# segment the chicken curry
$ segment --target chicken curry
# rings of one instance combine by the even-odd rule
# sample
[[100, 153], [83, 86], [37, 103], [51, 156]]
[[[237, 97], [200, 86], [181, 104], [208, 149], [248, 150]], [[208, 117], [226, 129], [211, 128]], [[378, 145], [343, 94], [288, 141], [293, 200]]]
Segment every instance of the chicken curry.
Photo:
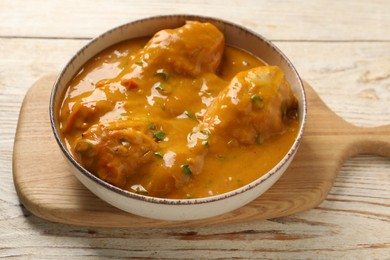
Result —
[[84, 66], [69, 84], [60, 109], [60, 127], [64, 143], [79, 163], [89, 171], [106, 182], [129, 191], [155, 197], [180, 199], [206, 197], [224, 193], [241, 187], [260, 177], [275, 166], [285, 155], [293, 144], [298, 132], [298, 102], [280, 68], [266, 65], [258, 58], [242, 50], [225, 45], [223, 34], [211, 24], [192, 21], [179, 28], [162, 30], [149, 39], [144, 38], [134, 39], [115, 45], [97, 55]]

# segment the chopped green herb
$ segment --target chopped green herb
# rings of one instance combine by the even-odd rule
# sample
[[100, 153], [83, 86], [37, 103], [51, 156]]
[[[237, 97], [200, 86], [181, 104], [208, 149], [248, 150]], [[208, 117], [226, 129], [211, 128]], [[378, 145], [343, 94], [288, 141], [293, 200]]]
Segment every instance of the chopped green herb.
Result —
[[133, 185], [131, 188], [135, 193], [143, 195], [148, 195], [149, 192], [141, 185], [137, 184], [138, 185]]
[[197, 119], [195, 114], [194, 113], [189, 111], [185, 111], [184, 114], [189, 118], [197, 122], [198, 122], [198, 119]]
[[160, 91], [163, 92], [167, 89], [167, 88], [166, 84], [159, 82], [157, 86], [155, 88]]
[[143, 61], [138, 61], [134, 63], [137, 65], [143, 67], [144, 65]]
[[75, 149], [77, 153], [83, 155], [87, 155], [91, 154], [93, 146], [91, 142], [86, 140], [80, 140], [77, 144], [75, 148]]
[[157, 128], [157, 127], [154, 122], [148, 122], [148, 129], [151, 130], [156, 130]]
[[181, 165], [181, 167], [183, 171], [184, 174], [187, 175], [191, 175], [192, 173], [192, 172], [189, 165], [187, 164], [183, 164], [185, 165]]
[[206, 136], [209, 136], [209, 132], [202, 130], [200, 130], [200, 134], [201, 133]]
[[163, 155], [161, 151], [157, 151], [153, 153], [155, 154], [154, 155], [158, 157], [163, 158]]
[[194, 134], [195, 134], [192, 130], [188, 135], [188, 139], [191, 139], [193, 135]]
[[169, 84], [162, 82], [156, 82], [158, 83], [154, 84], [154, 88], [160, 92], [162, 94], [168, 95], [169, 94], [173, 91], [172, 86], [169, 85]]
[[259, 132], [256, 136], [256, 143], [260, 145], [264, 143], [264, 136], [260, 133]]
[[207, 140], [202, 142], [203, 146], [207, 148], [208, 146], [209, 148], [209, 142]]
[[251, 96], [251, 99], [254, 104], [257, 108], [263, 108], [264, 104], [263, 103], [263, 99], [259, 96], [255, 94]]
[[135, 193], [142, 195], [147, 195], [150, 193], [146, 190], [142, 190], [140, 189], [135, 191], [137, 192]]
[[164, 69], [158, 69], [155, 74], [155, 76], [161, 76], [165, 81], [168, 80], [169, 76], [168, 72]]
[[158, 131], [154, 133], [153, 136], [154, 138], [160, 141], [163, 141], [165, 139], [166, 135], [165, 133], [161, 131]]

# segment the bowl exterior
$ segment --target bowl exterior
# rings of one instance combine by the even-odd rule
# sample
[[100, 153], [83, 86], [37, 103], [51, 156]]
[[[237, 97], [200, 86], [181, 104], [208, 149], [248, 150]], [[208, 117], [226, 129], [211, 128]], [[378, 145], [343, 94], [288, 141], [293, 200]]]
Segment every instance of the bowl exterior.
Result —
[[[297, 73], [292, 65], [288, 60], [277, 48], [264, 38], [248, 30], [228, 22], [208, 17], [181, 15], [173, 15], [171, 16], [162, 16], [149, 18], [129, 23], [113, 29], [94, 39], [77, 53], [64, 68], [58, 77], [53, 88], [50, 104], [50, 118], [55, 137], [66, 159], [70, 164], [76, 177], [90, 190], [100, 198], [112, 205], [125, 211], [144, 217], [166, 220], [193, 220], [216, 216], [236, 209], [252, 201], [272, 186], [280, 177], [291, 162], [298, 147], [304, 128], [306, 116], [306, 99], [302, 83]], [[299, 101], [300, 131], [294, 144], [287, 155], [269, 172], [257, 180], [237, 190], [208, 198], [185, 200], [172, 200], [147, 197], [122, 190], [103, 181], [87, 171], [73, 158], [71, 154], [62, 143], [58, 126], [57, 110], [64, 92], [70, 81], [84, 64], [98, 53], [115, 44], [126, 40], [139, 37], [150, 36], [160, 30], [168, 28], [175, 28], [183, 25], [188, 20], [208, 21], [212, 23], [224, 33], [226, 43], [245, 50], [259, 57], [269, 65], [278, 65], [283, 71]]]

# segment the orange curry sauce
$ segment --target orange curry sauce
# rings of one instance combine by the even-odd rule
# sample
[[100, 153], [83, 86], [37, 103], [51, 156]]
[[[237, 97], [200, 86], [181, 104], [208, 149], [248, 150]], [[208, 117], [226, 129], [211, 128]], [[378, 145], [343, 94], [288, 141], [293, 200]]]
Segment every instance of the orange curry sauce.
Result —
[[59, 111], [61, 120], [60, 126], [64, 143], [78, 161], [88, 170], [102, 179], [116, 186], [134, 192], [156, 197], [173, 198], [198, 198], [220, 194], [242, 187], [263, 175], [277, 164], [286, 154], [295, 140], [298, 130], [297, 101], [279, 68], [274, 66], [266, 66], [256, 57], [239, 49], [225, 45], [223, 34], [209, 23], [187, 22], [184, 26], [177, 29], [159, 31], [152, 39], [134, 39], [117, 44], [100, 53], [88, 62], [84, 66], [69, 84]]

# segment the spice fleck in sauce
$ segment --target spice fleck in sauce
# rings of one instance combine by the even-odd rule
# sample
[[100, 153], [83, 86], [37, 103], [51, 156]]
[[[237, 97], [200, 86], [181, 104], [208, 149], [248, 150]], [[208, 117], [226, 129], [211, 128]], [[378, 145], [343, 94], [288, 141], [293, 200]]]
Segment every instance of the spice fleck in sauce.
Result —
[[220, 194], [242, 187], [263, 175], [277, 164], [286, 154], [295, 140], [298, 130], [297, 101], [282, 71], [276, 66], [267, 66], [258, 58], [242, 50], [225, 45], [223, 34], [210, 23], [188, 22], [182, 28], [161, 30], [150, 39], [143, 38], [126, 41], [105, 50], [86, 63], [70, 83], [60, 108], [61, 128], [64, 142], [77, 160], [88, 170], [100, 178], [123, 189], [150, 196], [168, 198], [198, 198]]

